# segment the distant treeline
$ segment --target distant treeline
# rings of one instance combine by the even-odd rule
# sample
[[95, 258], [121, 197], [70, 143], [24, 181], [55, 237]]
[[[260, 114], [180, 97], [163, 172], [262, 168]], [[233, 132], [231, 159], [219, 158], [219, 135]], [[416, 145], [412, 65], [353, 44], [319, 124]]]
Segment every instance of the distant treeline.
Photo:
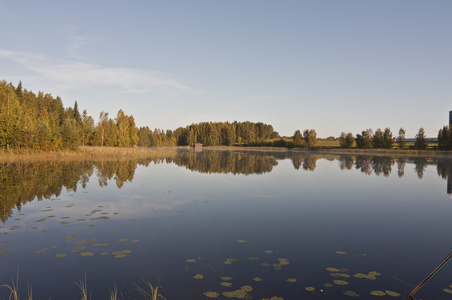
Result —
[[[113, 120], [107, 112], [102, 111], [97, 122], [84, 109], [81, 114], [76, 101], [73, 107], [64, 108], [61, 98], [40, 92], [36, 94], [23, 88], [20, 81], [17, 87], [3, 80], [0, 84], [0, 149], [25, 149], [48, 150], [73, 149], [79, 146], [147, 147], [166, 146], [191, 146], [198, 143], [208, 146], [229, 146], [234, 144], [252, 146], [311, 148], [317, 146], [318, 141], [316, 132], [313, 128], [302, 132], [296, 130], [293, 136], [288, 138], [282, 138], [271, 125], [260, 122], [205, 122], [178, 128], [174, 130], [151, 129], [147, 127], [136, 128], [134, 117], [126, 115], [123, 110], [119, 110]], [[383, 130], [377, 129], [374, 133], [370, 128], [355, 136], [351, 133], [342, 133], [338, 140], [341, 148], [381, 148], [388, 149], [392, 148], [395, 141], [390, 128]], [[444, 126], [438, 133], [438, 150], [452, 150], [452, 133], [448, 126]], [[428, 145], [424, 129], [421, 127], [411, 148], [420, 149], [426, 149]], [[397, 137], [397, 146], [402, 149], [407, 147], [405, 136], [405, 130], [401, 128]], [[328, 141], [335, 140], [335, 137], [328, 137]]]

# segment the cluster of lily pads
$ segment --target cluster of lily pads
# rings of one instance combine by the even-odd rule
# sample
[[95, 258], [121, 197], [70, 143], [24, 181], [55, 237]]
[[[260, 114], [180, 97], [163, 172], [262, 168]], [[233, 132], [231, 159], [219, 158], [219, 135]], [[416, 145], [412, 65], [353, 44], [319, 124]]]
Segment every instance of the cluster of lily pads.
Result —
[[[89, 256], [93, 256], [94, 254], [93, 252], [83, 251], [87, 249], [87, 246], [83, 246], [84, 243], [90, 242], [92, 247], [100, 248], [109, 246], [109, 243], [94, 243], [97, 239], [80, 239], [76, 240], [79, 234], [67, 234], [63, 236], [66, 238], [66, 243], [72, 243], [78, 245], [82, 245], [71, 249], [70, 252], [73, 253], [77, 253], [81, 256], [85, 257]], [[120, 250], [112, 251], [111, 254], [116, 258], [121, 258], [126, 257], [126, 255], [133, 252], [130, 250], [126, 249], [124, 250]], [[133, 240], [129, 241], [128, 239], [123, 238], [116, 240], [121, 243], [127, 242], [134, 243], [138, 243], [140, 240]], [[49, 248], [45, 248], [38, 250], [34, 251], [35, 254], [39, 254], [45, 252], [49, 250]], [[111, 253], [107, 251], [93, 251], [98, 252], [102, 256], [108, 255]], [[58, 259], [66, 256], [66, 253], [59, 253], [55, 255]], [[51, 247], [54, 248], [59, 248], [58, 244]], [[114, 235], [117, 232], [113, 232]]]
[[452, 285], [449, 285], [448, 288], [444, 288], [443, 291], [447, 293], [452, 294]]
[[[304, 287], [305, 291], [313, 293], [320, 292], [326, 292], [326, 289], [331, 289], [337, 286], [346, 287], [350, 285], [350, 282], [356, 283], [360, 280], [365, 280], [376, 281], [381, 275], [381, 273], [376, 271], [363, 272], [359, 273], [351, 273], [348, 268], [327, 267], [325, 270], [329, 272], [329, 276], [332, 280], [323, 284], [321, 287], [308, 286]], [[210, 290], [203, 292], [203, 295], [208, 298], [216, 298], [221, 295], [227, 298], [233, 298], [244, 299], [254, 289], [249, 285], [244, 285], [239, 289], [231, 290], [220, 292]], [[280, 271], [285, 266], [289, 265], [289, 259], [280, 257], [278, 257], [276, 262], [272, 263], [265, 262], [260, 264], [263, 267], [271, 267], [276, 271]], [[367, 295], [376, 296], [383, 296], [400, 297], [401, 293], [387, 289], [382, 290], [370, 290]], [[219, 284], [224, 287], [229, 288], [233, 285], [231, 281], [233, 277], [222, 276]], [[350, 290], [341, 290], [342, 294], [351, 297], [359, 297], [360, 295], [356, 291]], [[236, 258], [228, 258], [222, 262], [227, 265], [230, 265], [240, 260]], [[283, 300], [283, 298], [278, 296], [273, 296], [270, 298], [264, 298], [261, 300]], [[204, 275], [200, 274], [197, 274], [192, 277], [198, 280], [204, 279]], [[295, 283], [299, 280], [296, 278], [289, 278], [285, 280], [290, 283]], [[255, 277], [251, 279], [256, 282], [264, 281], [264, 278], [260, 277]], [[194, 263], [202, 259], [187, 259], [186, 263]], [[248, 257], [247, 261], [258, 261], [259, 257]], [[264, 254], [272, 254], [273, 250], [265, 250]], [[343, 255], [347, 252], [340, 251], [336, 251], [337, 254]], [[445, 292], [452, 293], [452, 289], [444, 289]], [[244, 243], [247, 241], [241, 240], [236, 241], [240, 243]]]

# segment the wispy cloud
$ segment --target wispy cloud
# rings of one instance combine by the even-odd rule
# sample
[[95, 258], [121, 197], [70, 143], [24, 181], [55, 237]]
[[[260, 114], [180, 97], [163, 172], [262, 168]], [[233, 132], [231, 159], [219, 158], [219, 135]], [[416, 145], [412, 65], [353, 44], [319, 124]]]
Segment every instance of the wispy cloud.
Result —
[[[189, 90], [192, 89], [182, 84], [171, 78], [171, 75], [164, 74], [150, 70], [144, 70], [129, 68], [103, 67], [95, 64], [69, 60], [55, 59], [46, 55], [33, 53], [9, 51], [0, 49], [0, 59], [5, 59], [14, 62], [23, 68], [27, 74], [20, 79], [41, 82], [47, 82], [57, 86], [61, 89], [77, 89], [96, 86], [107, 86], [119, 88], [121, 92], [128, 93], [145, 93], [149, 91], [157, 91]], [[0, 72], [1, 77], [9, 74], [1, 74], [5, 71], [4, 67]]]

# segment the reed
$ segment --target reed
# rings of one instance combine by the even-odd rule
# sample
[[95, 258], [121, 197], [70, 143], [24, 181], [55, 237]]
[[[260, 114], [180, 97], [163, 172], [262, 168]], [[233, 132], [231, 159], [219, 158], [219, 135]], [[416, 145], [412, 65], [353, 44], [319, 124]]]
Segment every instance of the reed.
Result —
[[116, 284], [114, 284], [113, 290], [110, 290], [110, 300], [117, 300], [118, 298], [118, 288]]
[[11, 300], [11, 299], [18, 300], [20, 297], [18, 290], [19, 292], [19, 270], [17, 273], [16, 281], [15, 283], [13, 279], [11, 279], [12, 284], [11, 286], [6, 284], [0, 286], [1, 287], [5, 287], [9, 289], [10, 291], [10, 295], [8, 299]]
[[86, 273], [85, 275], [85, 279], [80, 280], [79, 283], [74, 282], [79, 288], [81, 292], [81, 300], [88, 300], [88, 293], [87, 286]]
[[150, 282], [143, 279], [142, 280], [143, 285], [144, 283], [144, 288], [137, 284], [133, 284], [138, 292], [147, 300], [153, 300], [164, 299], [166, 300], [166, 298], [159, 294], [158, 290], [158, 286], [154, 288]]

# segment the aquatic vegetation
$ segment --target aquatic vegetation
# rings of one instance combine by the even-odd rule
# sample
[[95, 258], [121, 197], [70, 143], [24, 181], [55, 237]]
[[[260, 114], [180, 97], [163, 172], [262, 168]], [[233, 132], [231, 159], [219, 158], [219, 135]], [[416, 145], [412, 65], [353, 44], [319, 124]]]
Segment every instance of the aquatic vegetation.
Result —
[[334, 285], [330, 283], [326, 283], [325, 282], [324, 287], [330, 288], [335, 286]]
[[239, 260], [236, 258], [227, 258], [229, 259], [225, 259], [227, 260], [222, 262], [225, 264], [232, 264], [232, 262], [235, 262]]
[[330, 273], [330, 276], [335, 277], [349, 278], [350, 276], [350, 275], [343, 273]]
[[287, 282], [293, 283], [297, 282], [297, 279], [295, 278], [290, 278], [286, 280], [289, 281]]
[[259, 277], [255, 277], [254, 276], [253, 281], [259, 282], [263, 281], [263, 279]]
[[220, 295], [218, 293], [211, 291], [207, 291], [203, 293], [206, 297], [211, 298], [216, 298]]
[[45, 248], [40, 250], [34, 251], [35, 254], [39, 254], [44, 252], [48, 250], [49, 250], [49, 248]]
[[237, 243], [246, 243], [246, 240], [239, 240], [241, 239], [235, 241], [239, 242]]
[[78, 254], [84, 257], [88, 256], [92, 256], [95, 255], [91, 252], [81, 252]]
[[343, 294], [351, 297], [359, 297], [359, 294], [355, 293], [357, 292], [351, 291], [346, 291], [344, 292], [343, 293]]
[[201, 274], [197, 274], [193, 276], [194, 279], [198, 279], [199, 280], [204, 278], [205, 277]]
[[97, 243], [99, 244], [95, 244], [91, 245], [94, 247], [107, 246], [108, 246], [108, 243]]
[[260, 259], [257, 257], [248, 257], [247, 259], [250, 261], [255, 261]]
[[158, 291], [159, 287], [158, 286], [154, 288], [150, 282], [142, 279], [142, 281], [145, 286], [144, 288], [138, 285], [139, 284], [134, 284], [135, 287], [138, 292], [147, 300], [151, 300], [166, 299], [161, 295], [160, 295]]
[[443, 289], [444, 292], [452, 294], [452, 289], [444, 288], [446, 289]]
[[374, 296], [385, 296], [386, 294], [385, 292], [378, 290], [373, 290], [375, 291], [371, 291], [370, 294]]
[[70, 251], [75, 253], [76, 252], [80, 252], [84, 250], [85, 248], [86, 250], [86, 246], [82, 246], [75, 248]]
[[264, 253], [269, 254], [273, 253], [273, 251], [271, 250], [265, 250]]
[[233, 286], [232, 285], [232, 283], [228, 282], [220, 282], [220, 285], [227, 287]]
[[349, 283], [349, 282], [342, 280], [334, 280], [333, 283], [337, 285], [348, 285]]
[[340, 272], [340, 270], [336, 268], [331, 267], [327, 267], [326, 270], [330, 272]]
[[289, 260], [286, 258], [278, 258], [280, 266], [281, 265], [289, 265]]
[[11, 278], [12, 286], [6, 284], [2, 285], [0, 285], [0, 287], [5, 287], [9, 289], [10, 290], [10, 294], [9, 299], [13, 298], [15, 300], [21, 299], [18, 291], [19, 287], [19, 270], [17, 271], [16, 282], [12, 279]]
[[390, 296], [395, 297], [399, 297], [402, 295], [398, 293], [390, 290], [385, 290], [385, 293]]
[[242, 290], [246, 292], [251, 292], [253, 289], [251, 286], [247, 285], [243, 286], [242, 285], [241, 290]]
[[344, 255], [347, 253], [343, 251], [336, 251], [335, 253], [337, 254]]
[[103, 256], [107, 255], [110, 253], [108, 252], [101, 252], [100, 255]]
[[138, 240], [133, 240], [129, 242], [133, 243], [138, 243], [140, 241]]
[[272, 265], [269, 263], [261, 263], [260, 265], [263, 267], [268, 267]]
[[88, 300], [88, 293], [87, 286], [86, 273], [85, 275], [85, 279], [80, 280], [79, 283], [74, 282], [79, 288], [81, 292], [81, 299], [84, 300]]
[[196, 260], [194, 259], [187, 259], [184, 261], [192, 263], [196, 262]]
[[56, 254], [57, 259], [58, 258], [64, 257], [67, 255], [63, 253], [59, 253], [61, 254]]
[[223, 281], [228, 281], [233, 279], [233, 277], [223, 276], [219, 278]]
[[305, 287], [305, 291], [306, 290], [310, 292], [314, 292], [315, 290], [315, 288], [310, 286], [309, 287]]
[[125, 242], [129, 240], [127, 239], [123, 239], [125, 238], [121, 239], [118, 239], [118, 242]]
[[117, 300], [118, 294], [118, 288], [116, 284], [114, 284], [113, 290], [110, 290], [110, 300]]
[[282, 297], [273, 296], [270, 298], [264, 298], [261, 300], [284, 300], [284, 298]]

